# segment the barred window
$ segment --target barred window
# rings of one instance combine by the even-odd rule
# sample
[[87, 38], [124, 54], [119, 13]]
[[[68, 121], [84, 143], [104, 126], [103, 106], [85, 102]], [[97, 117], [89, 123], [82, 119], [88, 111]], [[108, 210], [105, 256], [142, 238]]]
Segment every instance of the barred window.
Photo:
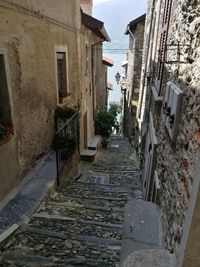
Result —
[[57, 52], [57, 74], [58, 90], [59, 98], [61, 98], [66, 97], [68, 92], [67, 83], [67, 72], [66, 57], [66, 53], [64, 52]]

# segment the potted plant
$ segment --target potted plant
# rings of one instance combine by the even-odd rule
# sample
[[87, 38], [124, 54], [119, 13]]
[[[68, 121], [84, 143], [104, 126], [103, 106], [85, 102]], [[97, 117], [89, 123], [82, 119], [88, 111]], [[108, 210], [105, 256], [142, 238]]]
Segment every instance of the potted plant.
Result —
[[97, 112], [95, 120], [95, 130], [96, 134], [98, 134], [102, 136], [102, 145], [103, 147], [107, 147], [108, 143], [108, 139], [112, 131], [112, 127], [114, 126], [114, 120], [113, 115], [106, 111], [101, 111]]

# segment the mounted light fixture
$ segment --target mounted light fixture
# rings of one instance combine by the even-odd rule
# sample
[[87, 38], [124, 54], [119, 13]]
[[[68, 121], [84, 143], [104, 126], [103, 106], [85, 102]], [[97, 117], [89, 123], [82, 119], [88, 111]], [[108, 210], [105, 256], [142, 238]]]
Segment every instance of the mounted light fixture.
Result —
[[117, 72], [115, 76], [115, 77], [117, 84], [119, 84], [121, 76], [119, 72]]

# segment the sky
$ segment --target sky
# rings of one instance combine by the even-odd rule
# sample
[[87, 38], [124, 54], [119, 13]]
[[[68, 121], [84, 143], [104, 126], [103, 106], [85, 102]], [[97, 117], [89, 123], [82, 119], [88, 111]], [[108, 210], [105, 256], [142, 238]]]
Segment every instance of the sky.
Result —
[[[119, 102], [121, 97], [120, 86], [116, 83], [115, 79], [115, 75], [118, 71], [122, 75], [122, 69], [121, 67], [122, 61], [126, 59], [126, 53], [128, 46], [128, 35], [124, 34], [126, 27], [128, 23], [146, 12], [147, 4], [147, 0], [93, 0], [93, 16], [98, 19], [104, 22], [104, 25], [108, 34], [111, 39], [111, 43], [104, 43], [104, 55], [110, 58], [114, 61], [114, 66], [111, 68], [109, 68], [108, 75], [108, 80], [113, 83], [114, 90], [110, 92], [108, 101], [111, 102], [115, 101]], [[111, 49], [121, 49], [116, 51]]]

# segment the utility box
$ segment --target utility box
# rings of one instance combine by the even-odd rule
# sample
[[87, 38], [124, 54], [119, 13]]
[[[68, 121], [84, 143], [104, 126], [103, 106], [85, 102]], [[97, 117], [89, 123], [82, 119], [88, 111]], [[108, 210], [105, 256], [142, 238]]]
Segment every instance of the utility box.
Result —
[[164, 115], [165, 125], [170, 137], [173, 143], [175, 141], [178, 133], [178, 129], [180, 121], [181, 115], [181, 109], [182, 105], [183, 93], [177, 86], [170, 81], [168, 82], [167, 82], [165, 98], [164, 109]]

